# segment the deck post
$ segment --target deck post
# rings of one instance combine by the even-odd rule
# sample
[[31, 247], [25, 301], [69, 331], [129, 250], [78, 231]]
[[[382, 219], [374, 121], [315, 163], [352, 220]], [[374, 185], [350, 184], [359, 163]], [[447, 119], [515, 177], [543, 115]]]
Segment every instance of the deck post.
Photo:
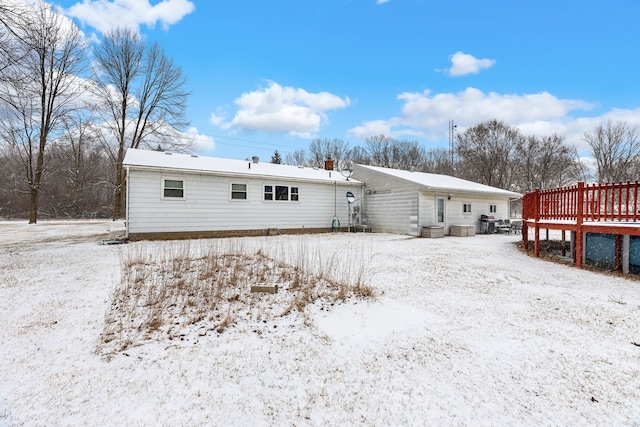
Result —
[[622, 271], [622, 235], [616, 234], [614, 236], [614, 269], [617, 273]]
[[584, 207], [584, 182], [579, 182], [577, 191], [576, 232], [575, 251], [576, 249], [575, 258], [575, 263], [578, 268], [583, 268], [583, 249], [584, 245], [582, 228]]
[[622, 270], [623, 274], [629, 274], [630, 270], [630, 235], [623, 235], [622, 238], [622, 256], [621, 254]]
[[539, 257], [540, 253], [539, 234], [539, 224], [541, 204], [540, 203], [540, 188], [536, 188], [534, 196], [535, 208], [535, 214], [534, 218], [535, 222], [534, 227], [534, 256]]

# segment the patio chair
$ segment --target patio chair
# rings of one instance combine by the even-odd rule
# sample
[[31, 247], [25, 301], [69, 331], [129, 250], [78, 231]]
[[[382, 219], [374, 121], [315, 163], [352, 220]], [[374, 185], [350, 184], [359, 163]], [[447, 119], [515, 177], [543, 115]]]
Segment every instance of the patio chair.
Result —
[[521, 234], [522, 232], [522, 221], [518, 220], [515, 220], [511, 222], [511, 228], [514, 234]]
[[511, 233], [511, 224], [509, 219], [505, 220], [499, 219], [500, 220], [496, 220], [495, 228], [498, 233]]

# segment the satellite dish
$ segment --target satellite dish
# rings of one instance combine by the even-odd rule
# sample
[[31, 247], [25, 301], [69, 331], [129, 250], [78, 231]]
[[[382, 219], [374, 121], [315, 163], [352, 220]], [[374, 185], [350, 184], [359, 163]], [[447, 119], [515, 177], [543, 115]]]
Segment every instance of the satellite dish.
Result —
[[342, 169], [340, 172], [348, 181], [351, 176], [352, 176], [353, 172], [353, 170], [351, 169]]
[[351, 204], [355, 202], [357, 200], [353, 193], [349, 191], [346, 192], [346, 197], [349, 204]]

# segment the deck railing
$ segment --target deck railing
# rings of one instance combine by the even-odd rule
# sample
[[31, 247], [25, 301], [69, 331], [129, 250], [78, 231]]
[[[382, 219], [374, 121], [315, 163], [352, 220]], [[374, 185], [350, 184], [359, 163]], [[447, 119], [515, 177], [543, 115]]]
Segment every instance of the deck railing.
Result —
[[575, 222], [579, 224], [586, 221], [604, 221], [635, 222], [640, 220], [639, 203], [638, 204], [639, 188], [638, 181], [626, 181], [628, 182], [597, 184], [586, 184], [581, 182], [576, 185], [553, 189], [543, 190], [538, 189], [525, 195], [523, 199], [523, 219], [536, 220], [566, 220]]

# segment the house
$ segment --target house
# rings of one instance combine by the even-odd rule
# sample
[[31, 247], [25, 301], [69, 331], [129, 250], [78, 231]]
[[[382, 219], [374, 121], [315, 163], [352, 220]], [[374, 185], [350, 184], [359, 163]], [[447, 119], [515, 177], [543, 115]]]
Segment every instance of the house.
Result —
[[481, 214], [503, 219], [510, 219], [510, 201], [521, 198], [520, 194], [450, 176], [361, 165], [354, 165], [353, 179], [365, 183], [362, 212], [362, 221], [374, 231], [414, 235], [420, 235], [423, 227], [443, 227], [443, 234], [450, 234], [452, 225], [471, 226], [475, 232], [481, 232]]
[[347, 228], [351, 208], [345, 196], [348, 192], [361, 199], [363, 184], [334, 170], [332, 164], [327, 164], [325, 169], [292, 166], [260, 162], [257, 157], [247, 161], [135, 149], [128, 149], [123, 163], [127, 176], [126, 209], [126, 230], [130, 240], [255, 235], [278, 233], [305, 233], [329, 231], [336, 228]]

